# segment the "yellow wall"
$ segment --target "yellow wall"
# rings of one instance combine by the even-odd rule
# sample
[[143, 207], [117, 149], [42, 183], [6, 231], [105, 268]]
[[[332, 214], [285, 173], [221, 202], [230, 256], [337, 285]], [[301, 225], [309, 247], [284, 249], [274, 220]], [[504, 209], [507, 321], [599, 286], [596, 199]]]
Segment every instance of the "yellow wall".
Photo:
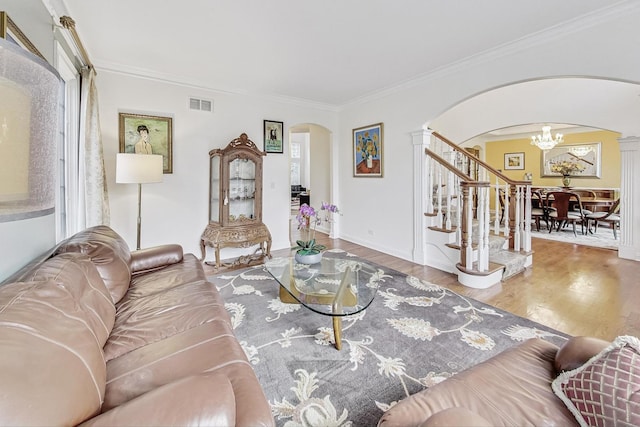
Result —
[[[510, 140], [490, 141], [486, 143], [486, 162], [495, 168], [502, 170], [507, 177], [517, 180], [523, 180], [524, 174], [528, 172], [533, 175], [532, 185], [541, 187], [562, 186], [561, 177], [541, 177], [542, 150], [530, 144], [530, 139], [516, 139]], [[601, 142], [601, 178], [571, 178], [571, 187], [602, 188], [619, 188], [621, 179], [620, 172], [621, 165], [619, 145], [617, 139], [621, 137], [619, 133], [607, 131], [596, 131], [564, 135], [564, 144], [572, 144]], [[525, 156], [525, 170], [504, 170], [504, 154], [523, 152]]]

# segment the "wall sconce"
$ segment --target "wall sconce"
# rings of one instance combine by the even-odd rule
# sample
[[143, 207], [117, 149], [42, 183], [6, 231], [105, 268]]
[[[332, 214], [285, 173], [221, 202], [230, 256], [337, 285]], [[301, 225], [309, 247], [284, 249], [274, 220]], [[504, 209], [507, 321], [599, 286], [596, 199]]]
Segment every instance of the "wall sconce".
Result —
[[116, 183], [131, 183], [138, 184], [138, 205], [137, 228], [137, 250], [141, 249], [141, 189], [143, 183], [153, 183], [162, 182], [163, 178], [163, 155], [144, 154], [118, 153], [116, 161]]

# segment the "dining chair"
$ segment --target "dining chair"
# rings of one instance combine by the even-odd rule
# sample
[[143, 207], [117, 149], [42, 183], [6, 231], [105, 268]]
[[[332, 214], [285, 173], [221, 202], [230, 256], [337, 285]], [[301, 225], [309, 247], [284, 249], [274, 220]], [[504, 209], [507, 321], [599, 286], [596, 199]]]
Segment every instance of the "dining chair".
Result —
[[[556, 231], [560, 231], [560, 228], [570, 223], [572, 224], [574, 236], [577, 236], [576, 231], [576, 223], [580, 223], [582, 234], [585, 234], [585, 229], [586, 219], [583, 212], [581, 200], [579, 195], [573, 192], [559, 191], [547, 192], [547, 206], [553, 206], [554, 210], [549, 211], [549, 219], [552, 225], [548, 228], [550, 234], [556, 226]], [[579, 210], [572, 210], [570, 206], [575, 203]]]
[[537, 231], [540, 231], [540, 225], [542, 219], [545, 223], [548, 230], [549, 228], [549, 212], [550, 210], [547, 204], [540, 191], [534, 190], [531, 194], [531, 200], [532, 204], [531, 217], [535, 223]]
[[597, 227], [599, 222], [605, 222], [609, 223], [613, 231], [614, 239], [617, 239], [617, 229], [619, 229], [620, 221], [620, 216], [619, 212], [620, 206], [620, 199], [618, 198], [611, 206], [607, 212], [596, 212], [586, 215], [587, 225], [587, 230], [591, 233], [591, 223], [593, 220], [594, 226], [594, 233], [597, 232]]
[[[591, 190], [582, 190], [574, 189], [570, 191], [572, 192], [579, 195], [583, 204], [583, 214], [586, 215], [593, 213], [594, 212], [590, 210], [585, 208], [585, 201], [592, 200], [597, 198], [597, 195], [595, 191]], [[577, 209], [575, 202], [572, 207], [572, 211]]]
[[504, 219], [505, 207], [505, 192], [502, 188], [498, 190], [498, 195], [501, 213], [500, 214], [500, 224], [503, 224]]

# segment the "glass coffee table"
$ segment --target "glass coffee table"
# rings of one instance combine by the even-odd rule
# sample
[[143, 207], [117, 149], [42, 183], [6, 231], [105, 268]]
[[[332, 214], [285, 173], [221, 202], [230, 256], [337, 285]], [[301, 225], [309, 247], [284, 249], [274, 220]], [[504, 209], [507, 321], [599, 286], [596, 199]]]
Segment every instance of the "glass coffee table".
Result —
[[320, 263], [310, 265], [300, 264], [295, 261], [293, 257], [283, 258], [273, 258], [265, 263], [267, 269], [280, 285], [279, 295], [282, 302], [300, 304], [313, 312], [323, 315], [332, 317], [335, 342], [335, 348], [341, 350], [342, 317], [358, 313], [366, 309], [372, 302], [377, 291], [379, 278], [378, 270], [372, 266], [361, 261], [329, 257], [325, 254]]

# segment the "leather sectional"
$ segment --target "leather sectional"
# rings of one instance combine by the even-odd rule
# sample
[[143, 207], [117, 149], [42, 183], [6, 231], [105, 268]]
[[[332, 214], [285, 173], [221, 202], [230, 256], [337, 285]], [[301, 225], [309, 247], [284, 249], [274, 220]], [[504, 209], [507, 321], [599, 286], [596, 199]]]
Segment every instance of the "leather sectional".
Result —
[[611, 343], [596, 338], [586, 337], [573, 337], [560, 348], [549, 342], [538, 338], [530, 339], [504, 351], [483, 362], [469, 368], [436, 385], [403, 399], [384, 413], [377, 425], [383, 427], [490, 426], [575, 426], [579, 423], [562, 400], [553, 392], [552, 385], [559, 373], [577, 369], [605, 349]]
[[0, 397], [0, 425], [165, 425], [274, 426], [269, 405], [254, 372], [233, 332], [230, 320], [218, 291], [206, 278], [201, 263], [191, 254], [184, 254], [180, 245], [168, 245], [131, 252], [123, 239], [109, 227], [97, 226], [81, 232], [62, 242], [48, 255], [24, 268], [0, 287]]

